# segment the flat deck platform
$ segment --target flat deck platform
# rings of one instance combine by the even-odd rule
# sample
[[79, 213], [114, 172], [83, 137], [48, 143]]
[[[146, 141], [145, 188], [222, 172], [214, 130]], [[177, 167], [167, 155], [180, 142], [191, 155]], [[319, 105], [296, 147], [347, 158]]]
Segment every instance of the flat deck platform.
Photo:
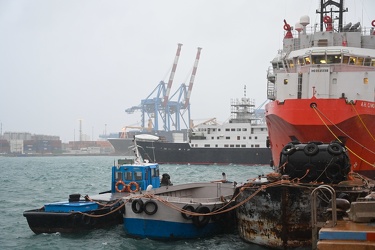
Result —
[[337, 250], [351, 250], [355, 249], [358, 250], [362, 250], [375, 249], [375, 223], [359, 223], [343, 220], [345, 221], [338, 221], [336, 226], [331, 228], [322, 228], [319, 232], [319, 240], [317, 245], [319, 250]]

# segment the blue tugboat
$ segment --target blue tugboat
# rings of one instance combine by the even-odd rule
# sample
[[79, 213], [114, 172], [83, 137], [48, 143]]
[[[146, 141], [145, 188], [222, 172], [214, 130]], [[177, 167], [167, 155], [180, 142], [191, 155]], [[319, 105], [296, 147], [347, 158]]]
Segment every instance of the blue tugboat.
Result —
[[140, 161], [126, 160], [119, 160], [117, 164], [112, 167], [112, 175], [111, 190], [89, 197], [87, 195], [82, 199], [80, 194], [71, 194], [68, 201], [57, 202], [45, 204], [42, 208], [25, 211], [23, 214], [26, 218], [30, 228], [35, 234], [60, 232], [63, 233], [71, 233], [116, 225], [123, 223], [124, 204], [122, 198], [133, 192], [146, 189], [149, 184], [155, 187], [160, 187], [159, 166], [155, 163], [145, 163]]

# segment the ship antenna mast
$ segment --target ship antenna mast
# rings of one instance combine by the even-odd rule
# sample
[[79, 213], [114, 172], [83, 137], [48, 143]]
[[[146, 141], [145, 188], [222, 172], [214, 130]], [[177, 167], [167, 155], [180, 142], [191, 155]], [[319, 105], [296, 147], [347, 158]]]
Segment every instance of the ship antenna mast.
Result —
[[[339, 18], [338, 16], [339, 24], [338, 28], [341, 33], [343, 26], [343, 13], [348, 11], [348, 7], [344, 10], [343, 4], [344, 0], [340, 0], [336, 1], [332, 0], [320, 0], [320, 10], [315, 10], [317, 11], [315, 12], [320, 14], [320, 31], [323, 31], [323, 26], [325, 14], [330, 14], [332, 20], [334, 19], [332, 15], [334, 14], [332, 13], [339, 13]], [[339, 9], [337, 10], [332, 10], [332, 8], [331, 8], [328, 10], [327, 6], [332, 6], [332, 5], [337, 7]]]

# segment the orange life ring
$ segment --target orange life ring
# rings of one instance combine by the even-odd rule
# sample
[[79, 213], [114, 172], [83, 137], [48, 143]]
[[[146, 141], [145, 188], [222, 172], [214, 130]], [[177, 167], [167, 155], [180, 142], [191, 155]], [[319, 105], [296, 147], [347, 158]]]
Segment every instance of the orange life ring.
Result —
[[[138, 183], [133, 181], [134, 182], [130, 182], [129, 185], [129, 191], [134, 191], [135, 192], [139, 191], [139, 184]], [[135, 190], [132, 190], [132, 187], [134, 184]]]
[[373, 20], [371, 24], [372, 24], [373, 27], [375, 27], [375, 20]]
[[[127, 187], [125, 183], [121, 180], [120, 180], [116, 182], [115, 187], [115, 188], [117, 192], [125, 192], [127, 189]], [[121, 185], [124, 187], [120, 190], [118, 186], [120, 185]]]

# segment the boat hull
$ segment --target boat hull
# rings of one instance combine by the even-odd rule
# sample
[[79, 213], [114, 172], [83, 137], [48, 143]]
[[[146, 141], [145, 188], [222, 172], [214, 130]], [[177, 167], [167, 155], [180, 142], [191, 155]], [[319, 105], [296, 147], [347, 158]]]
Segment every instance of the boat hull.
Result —
[[115, 153], [120, 155], [129, 156], [134, 156], [134, 152], [133, 150], [134, 146], [134, 142], [132, 138], [108, 138], [108, 140], [115, 150]]
[[266, 148], [197, 148], [191, 147], [189, 143], [175, 143], [161, 142], [137, 141], [137, 143], [140, 147], [139, 151], [143, 158], [153, 162], [157, 162], [160, 164], [193, 164], [197, 165], [226, 164], [237, 164], [246, 165], [265, 164], [269, 164], [272, 157], [270, 149]]
[[[219, 233], [228, 232], [233, 232], [235, 223], [235, 219], [233, 210], [228, 202], [234, 191], [234, 186], [230, 183], [189, 183], [179, 185], [167, 186], [163, 186], [157, 189], [151, 194], [138, 195], [133, 198], [131, 197], [124, 198], [125, 207], [124, 220], [124, 230], [130, 236], [140, 238], [146, 238], [163, 240], [182, 239], [187, 239], [211, 236]], [[212, 214], [213, 210], [218, 213]]]
[[40, 209], [29, 210], [24, 212], [23, 215], [27, 220], [29, 227], [35, 234], [46, 233], [54, 233], [58, 232], [63, 233], [74, 233], [88, 230], [114, 226], [122, 223], [123, 206], [118, 203], [107, 207], [84, 212], [46, 212], [44, 207]]
[[[256, 184], [244, 188], [239, 187], [237, 191], [240, 192], [236, 199], [237, 204], [242, 203], [236, 210], [237, 217], [238, 231], [241, 238], [246, 241], [252, 243], [277, 249], [287, 249], [301, 247], [311, 247], [312, 243], [311, 208], [312, 201], [311, 192], [320, 185], [309, 184], [285, 183], [287, 182], [276, 185], [268, 185], [269, 183]], [[358, 183], [344, 185], [332, 186], [335, 190], [338, 197], [345, 195], [349, 201], [356, 200], [358, 197], [366, 195], [369, 191], [368, 189], [359, 187]], [[326, 191], [324, 199], [317, 199], [316, 203], [317, 219], [318, 222], [326, 222], [332, 216], [326, 211], [330, 207], [328, 194]]]
[[[375, 102], [358, 101], [354, 103], [347, 103], [345, 99], [313, 99], [300, 99], [286, 100], [282, 103], [274, 101], [266, 105], [266, 117], [269, 134], [273, 163], [277, 167], [280, 162], [280, 153], [283, 147], [288, 143], [295, 140], [302, 142], [317, 141], [328, 142], [338, 140], [342, 141], [348, 149], [352, 170], [371, 178], [375, 178], [374, 164], [375, 162], [375, 144], [372, 138], [375, 133]], [[315, 104], [316, 109], [312, 108]]]

